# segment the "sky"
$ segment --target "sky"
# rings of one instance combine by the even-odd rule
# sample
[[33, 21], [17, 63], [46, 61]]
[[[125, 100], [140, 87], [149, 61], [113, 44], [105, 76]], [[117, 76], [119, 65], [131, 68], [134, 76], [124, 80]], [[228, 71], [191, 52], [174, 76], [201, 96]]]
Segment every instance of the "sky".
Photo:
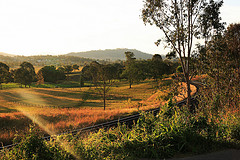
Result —
[[[48, 54], [57, 55], [73, 52], [87, 51], [91, 50], [123, 48], [135, 49], [152, 54], [166, 54], [167, 52], [162, 45], [158, 47], [153, 43], [164, 36], [156, 26], [145, 25], [140, 17], [143, 6], [143, 0], [0, 0], [0, 52], [18, 55], [44, 55]], [[240, 22], [240, 0], [225, 0], [224, 5], [221, 10], [221, 15], [223, 19], [227, 24]]]

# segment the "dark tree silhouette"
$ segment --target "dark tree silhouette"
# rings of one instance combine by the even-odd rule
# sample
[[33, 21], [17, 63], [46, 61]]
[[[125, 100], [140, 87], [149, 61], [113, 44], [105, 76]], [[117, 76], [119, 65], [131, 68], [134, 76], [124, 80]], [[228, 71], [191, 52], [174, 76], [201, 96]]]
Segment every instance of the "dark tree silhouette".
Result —
[[27, 62], [23, 62], [20, 66], [21, 67], [17, 69], [14, 73], [15, 73], [14, 77], [14, 81], [21, 84], [25, 85], [26, 88], [27, 84], [30, 88], [31, 83], [35, 80], [36, 72], [35, 74], [35, 69], [31, 63]]
[[10, 78], [10, 74], [8, 65], [7, 65], [4, 63], [0, 62], [0, 89], [2, 89], [2, 83], [6, 83], [9, 82]]

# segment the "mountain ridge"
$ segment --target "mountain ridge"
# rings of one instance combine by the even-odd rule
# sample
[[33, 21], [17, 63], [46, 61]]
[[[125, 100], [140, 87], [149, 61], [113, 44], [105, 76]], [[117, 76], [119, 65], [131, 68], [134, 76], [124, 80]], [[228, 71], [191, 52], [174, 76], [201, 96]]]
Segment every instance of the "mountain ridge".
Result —
[[112, 49], [98, 50], [94, 50], [82, 52], [72, 52], [64, 55], [69, 56], [75, 56], [79, 57], [95, 59], [106, 60], [116, 61], [117, 60], [125, 60], [126, 58], [124, 53], [128, 51], [134, 53], [136, 59], [151, 59], [153, 55], [148, 53], [143, 52], [136, 49], [118, 48], [116, 49]]

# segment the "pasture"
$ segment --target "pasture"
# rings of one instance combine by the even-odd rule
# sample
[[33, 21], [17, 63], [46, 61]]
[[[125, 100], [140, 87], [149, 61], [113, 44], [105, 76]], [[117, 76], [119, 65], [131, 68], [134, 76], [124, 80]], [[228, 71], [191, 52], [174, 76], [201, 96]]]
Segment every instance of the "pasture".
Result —
[[73, 88], [15, 88], [18, 86], [12, 84], [12, 89], [0, 90], [0, 122], [1, 120], [0, 129], [1, 127], [0, 136], [0, 140], [4, 145], [10, 143], [16, 133], [20, 134], [26, 131], [31, 123], [37, 123], [47, 134], [55, 134], [64, 131], [76, 128], [80, 128], [104, 121], [112, 119], [134, 112], [138, 110], [136, 104], [141, 101], [145, 100], [155, 92], [151, 84], [147, 82], [135, 85], [132, 89], [128, 89], [127, 83], [123, 82], [118, 86], [114, 86], [110, 92], [107, 101], [107, 107], [105, 111], [102, 109], [103, 103], [99, 94], [95, 91], [93, 87]]
[[[30, 124], [35, 123], [42, 129], [43, 133], [53, 135], [65, 131], [88, 126], [105, 121], [115, 119], [119, 117], [128, 115], [139, 111], [157, 107], [161, 104], [162, 105], [167, 101], [160, 97], [165, 97], [168, 91], [156, 91], [153, 86], [153, 82], [149, 80], [135, 85], [130, 90], [126, 81], [121, 82], [112, 87], [108, 94], [106, 110], [103, 110], [103, 102], [100, 96], [93, 87], [71, 88], [15, 88], [0, 90], [0, 122], [1, 120], [0, 129], [0, 141], [5, 145], [10, 144], [15, 134], [24, 134], [29, 128]], [[47, 87], [54, 87], [53, 85]], [[184, 97], [180, 97], [181, 100]]]

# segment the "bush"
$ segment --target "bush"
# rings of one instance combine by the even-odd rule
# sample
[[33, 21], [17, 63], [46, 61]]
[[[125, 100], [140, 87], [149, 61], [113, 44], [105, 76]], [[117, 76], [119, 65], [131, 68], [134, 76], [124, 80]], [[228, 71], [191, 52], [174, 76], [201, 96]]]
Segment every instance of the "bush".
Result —
[[57, 160], [72, 159], [73, 157], [65, 151], [62, 151], [59, 144], [55, 143], [54, 144], [46, 142], [39, 133], [39, 130], [35, 129], [35, 127], [31, 127], [28, 133], [23, 137], [19, 137], [17, 134], [14, 140], [14, 144], [18, 144], [16, 146], [9, 150], [6, 149], [2, 151], [0, 155], [2, 154], [2, 159], [6, 160], [11, 159], [17, 160], [21, 159], [25, 159], [27, 160], [31, 159], [38, 160]]

